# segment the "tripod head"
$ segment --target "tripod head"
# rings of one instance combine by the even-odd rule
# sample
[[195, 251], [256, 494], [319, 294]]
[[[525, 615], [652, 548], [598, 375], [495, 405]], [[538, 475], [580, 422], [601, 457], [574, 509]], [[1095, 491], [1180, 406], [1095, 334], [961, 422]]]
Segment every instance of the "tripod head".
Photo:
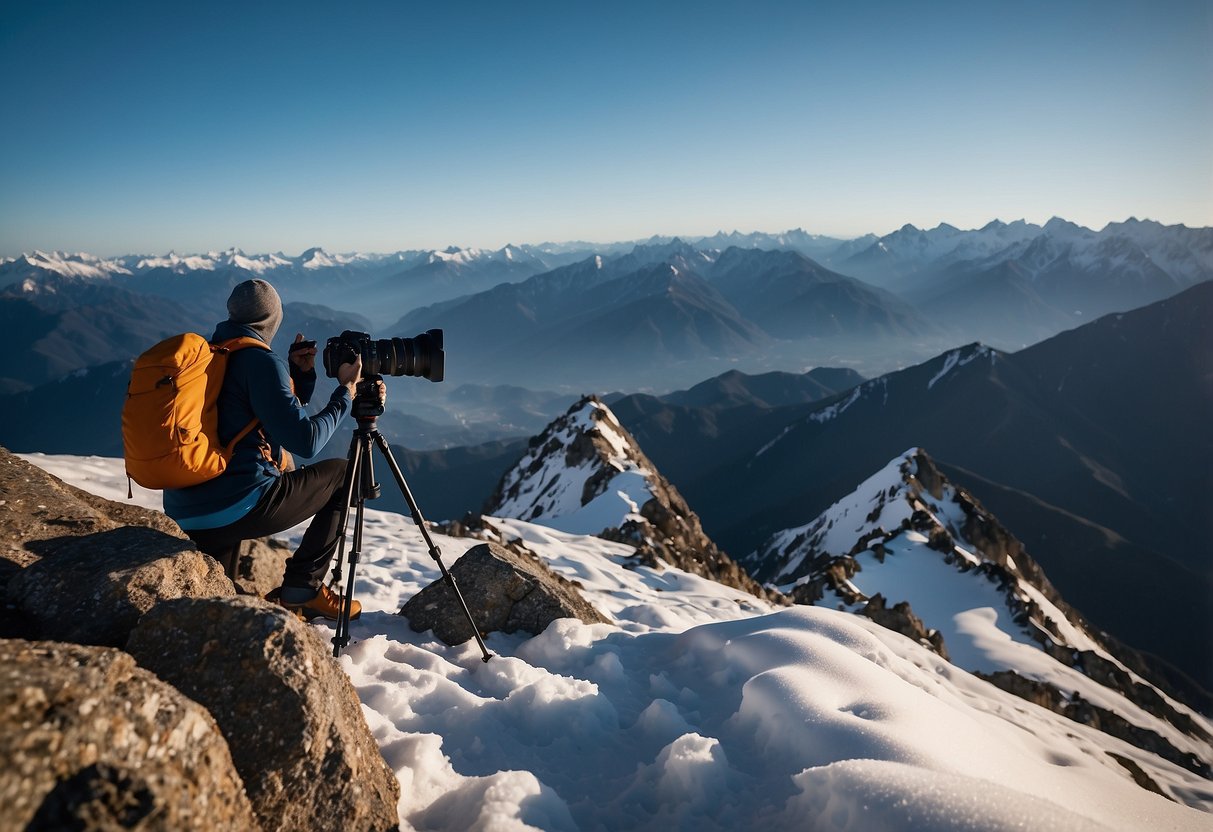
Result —
[[352, 415], [361, 427], [370, 428], [374, 427], [378, 417], [385, 413], [385, 408], [378, 395], [377, 384], [383, 377], [378, 374], [371, 374], [362, 378], [356, 385], [356, 392], [352, 405]]

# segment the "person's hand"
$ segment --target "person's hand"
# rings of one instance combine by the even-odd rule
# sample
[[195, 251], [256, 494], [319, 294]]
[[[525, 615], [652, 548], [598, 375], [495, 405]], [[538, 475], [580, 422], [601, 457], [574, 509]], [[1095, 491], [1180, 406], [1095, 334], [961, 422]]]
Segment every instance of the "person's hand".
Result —
[[384, 406], [386, 403], [386, 386], [383, 379], [380, 379], [375, 383], [377, 396], [380, 406]]
[[302, 333], [297, 333], [293, 343], [288, 351], [288, 357], [290, 361], [302, 373], [310, 373], [314, 371], [317, 350], [314, 342], [306, 342]]
[[353, 363], [346, 363], [339, 366], [338, 371], [338, 382], [346, 387], [349, 392], [351, 399], [356, 395], [356, 385], [361, 380], [362, 372], [362, 359], [359, 353]]

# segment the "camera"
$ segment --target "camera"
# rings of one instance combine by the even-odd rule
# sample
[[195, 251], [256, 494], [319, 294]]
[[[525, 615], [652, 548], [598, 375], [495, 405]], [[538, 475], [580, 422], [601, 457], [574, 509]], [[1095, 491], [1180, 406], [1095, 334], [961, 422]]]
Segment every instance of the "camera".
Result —
[[323, 363], [328, 377], [336, 378], [341, 364], [352, 363], [361, 355], [363, 375], [402, 376], [420, 377], [435, 382], [443, 381], [444, 375], [443, 329], [431, 329], [413, 338], [372, 339], [368, 333], [346, 330], [339, 336], [328, 338], [323, 353]]

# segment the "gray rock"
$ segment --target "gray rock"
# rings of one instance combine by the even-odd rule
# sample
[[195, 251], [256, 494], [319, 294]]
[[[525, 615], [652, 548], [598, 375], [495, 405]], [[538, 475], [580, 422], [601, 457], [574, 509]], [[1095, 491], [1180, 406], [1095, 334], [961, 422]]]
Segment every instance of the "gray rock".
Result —
[[[128, 503], [110, 501], [85, 492], [68, 484], [0, 447], [0, 600], [5, 599], [7, 583], [22, 569], [45, 558], [53, 557], [67, 540], [129, 526], [137, 526], [156, 530], [171, 537], [185, 541], [185, 535], [174, 522], [161, 512], [148, 510]], [[0, 637], [40, 638], [42, 634], [34, 622], [8, 604], [0, 604]]]
[[243, 541], [237, 556], [233, 580], [238, 594], [253, 595], [263, 598], [280, 586], [283, 577], [285, 561], [293, 554], [288, 545], [272, 538], [263, 538]]
[[[558, 576], [539, 560], [526, 557], [493, 543], [485, 543], [473, 547], [455, 562], [449, 569], [483, 634], [498, 631], [512, 633], [520, 630], [538, 635], [553, 621], [560, 618], [576, 618], [586, 623], [610, 623], [608, 619], [583, 598], [571, 582]], [[432, 630], [439, 639], [452, 646], [472, 639], [473, 633], [456, 598], [444, 580], [439, 580], [424, 589], [406, 603], [399, 613], [408, 619], [414, 631]]]
[[203, 708], [137, 665], [129, 655], [113, 649], [21, 640], [0, 640], [0, 808], [0, 829], [157, 830], [259, 829], [224, 739], [213, 719]]
[[141, 526], [151, 528], [184, 540], [186, 536], [174, 522], [162, 513], [129, 504], [110, 501], [83, 491], [68, 484], [0, 447], [0, 560], [22, 568], [53, 552], [54, 547], [42, 544], [72, 536], [84, 536], [125, 526]]
[[162, 600], [185, 597], [232, 596], [236, 591], [216, 561], [198, 551], [192, 543], [146, 527], [119, 528], [83, 537], [67, 537], [41, 543], [54, 548], [54, 557], [46, 557], [17, 572], [10, 580], [7, 589], [8, 601], [36, 626], [41, 638], [85, 644], [121, 647], [141, 615]]
[[162, 602], [145, 615], [132, 633], [126, 649], [146, 668], [210, 710], [228, 742], [258, 818], [266, 830], [384, 830], [396, 828], [399, 783], [371, 735], [352, 684], [331, 653], [331, 647], [318, 633], [278, 606], [251, 596], [200, 600], [184, 599]]

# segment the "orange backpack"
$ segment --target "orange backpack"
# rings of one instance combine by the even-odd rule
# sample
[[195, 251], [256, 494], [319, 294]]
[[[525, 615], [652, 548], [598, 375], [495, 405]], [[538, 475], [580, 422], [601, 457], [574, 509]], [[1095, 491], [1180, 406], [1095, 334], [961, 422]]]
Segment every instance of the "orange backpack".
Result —
[[149, 489], [184, 488], [213, 479], [225, 470], [236, 444], [257, 426], [258, 420], [250, 422], [226, 446], [219, 443], [217, 401], [230, 354], [248, 347], [270, 348], [260, 340], [245, 336], [212, 345], [200, 335], [188, 333], [167, 338], [142, 354], [135, 362], [122, 415], [122, 427], [127, 477]]

